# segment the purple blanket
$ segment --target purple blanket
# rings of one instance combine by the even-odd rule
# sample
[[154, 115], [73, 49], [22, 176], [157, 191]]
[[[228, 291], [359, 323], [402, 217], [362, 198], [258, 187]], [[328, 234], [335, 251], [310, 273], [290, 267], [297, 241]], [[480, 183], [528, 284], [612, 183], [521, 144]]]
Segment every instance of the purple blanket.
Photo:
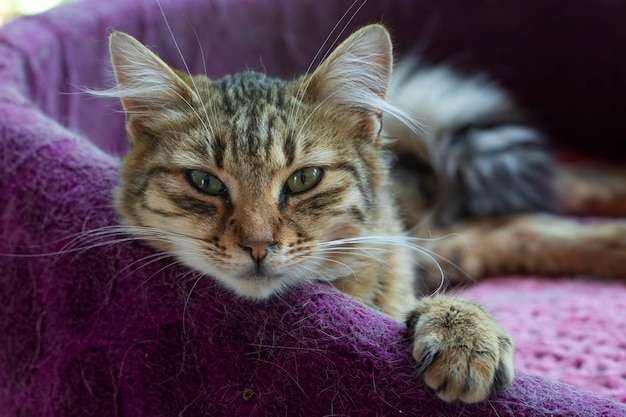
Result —
[[[263, 303], [246, 302], [131, 239], [105, 228], [117, 223], [110, 197], [117, 180], [117, 165], [126, 145], [118, 102], [91, 98], [79, 92], [82, 87], [101, 89], [111, 85], [106, 33], [113, 28], [131, 33], [176, 67], [184, 67], [156, 0], [84, 0], [35, 17], [22, 18], [0, 29], [0, 362], [0, 415], [5, 416], [436, 416], [626, 416], [626, 406], [611, 399], [519, 371], [511, 389], [480, 405], [444, 404], [418, 380], [403, 325], [380, 315], [328, 287], [312, 284]], [[626, 8], [617, 2], [543, 0], [540, 7], [523, 1], [498, 2], [471, 0], [400, 0], [393, 2], [369, 0], [346, 30], [367, 22], [384, 21], [392, 27], [400, 49], [406, 49], [417, 35], [425, 38], [424, 48], [434, 61], [451, 52], [466, 69], [485, 64], [506, 85], [520, 92], [521, 99], [555, 122], [555, 132], [584, 149], [590, 143], [602, 150], [597, 140], [587, 141], [589, 133], [619, 133], [626, 74], [621, 46], [626, 44]], [[349, 7], [351, 1], [285, 0], [160, 0], [184, 58], [192, 71], [204, 72], [202, 49], [209, 77], [250, 68], [287, 78], [305, 70], [327, 35]], [[579, 34], [579, 22], [593, 26], [592, 41]], [[564, 27], [553, 37], [552, 19]], [[626, 150], [626, 141], [610, 149], [617, 153]], [[444, 32], [442, 22], [452, 22]], [[563, 122], [577, 120], [575, 127]]]

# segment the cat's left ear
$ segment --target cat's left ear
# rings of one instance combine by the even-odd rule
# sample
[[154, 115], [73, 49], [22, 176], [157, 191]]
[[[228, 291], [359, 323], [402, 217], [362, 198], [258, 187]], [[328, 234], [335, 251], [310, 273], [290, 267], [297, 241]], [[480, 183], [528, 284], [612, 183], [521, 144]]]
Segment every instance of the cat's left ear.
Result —
[[379, 131], [381, 113], [386, 106], [385, 100], [390, 81], [393, 61], [392, 54], [392, 45], [388, 31], [382, 25], [374, 24], [362, 28], [350, 36], [333, 51], [319, 66], [309, 79], [307, 87], [307, 94], [320, 102], [328, 102], [347, 110], [355, 110], [367, 116], [369, 122], [373, 123], [372, 130]]

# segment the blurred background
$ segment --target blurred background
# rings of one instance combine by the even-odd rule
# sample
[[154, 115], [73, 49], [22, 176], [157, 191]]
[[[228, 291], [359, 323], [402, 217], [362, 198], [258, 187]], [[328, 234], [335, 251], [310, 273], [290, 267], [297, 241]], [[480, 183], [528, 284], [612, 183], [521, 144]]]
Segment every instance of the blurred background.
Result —
[[1, 25], [15, 16], [40, 13], [59, 4], [76, 0], [0, 0], [0, 25]]

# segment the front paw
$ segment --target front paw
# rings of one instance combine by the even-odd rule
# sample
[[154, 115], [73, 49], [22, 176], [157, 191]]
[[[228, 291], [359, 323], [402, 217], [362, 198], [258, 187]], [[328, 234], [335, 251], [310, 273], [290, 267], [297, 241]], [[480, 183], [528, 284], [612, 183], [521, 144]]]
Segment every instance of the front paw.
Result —
[[413, 356], [418, 362], [418, 371], [428, 386], [434, 389], [440, 398], [448, 402], [458, 400], [468, 403], [483, 401], [496, 391], [510, 386], [513, 378], [513, 366], [512, 359], [513, 345], [512, 340], [480, 305], [471, 301], [458, 298], [440, 296], [421, 300], [420, 304], [409, 316], [407, 320], [408, 330], [414, 341]]

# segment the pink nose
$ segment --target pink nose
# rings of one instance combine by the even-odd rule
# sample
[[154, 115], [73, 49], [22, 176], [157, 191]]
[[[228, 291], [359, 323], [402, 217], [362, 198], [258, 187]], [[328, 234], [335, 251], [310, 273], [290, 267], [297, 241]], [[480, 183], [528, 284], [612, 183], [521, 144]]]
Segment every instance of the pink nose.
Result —
[[276, 245], [272, 242], [245, 242], [240, 246], [246, 251], [248, 251], [251, 257], [255, 262], [259, 263], [265, 259], [267, 255], [271, 252], [271, 248]]

